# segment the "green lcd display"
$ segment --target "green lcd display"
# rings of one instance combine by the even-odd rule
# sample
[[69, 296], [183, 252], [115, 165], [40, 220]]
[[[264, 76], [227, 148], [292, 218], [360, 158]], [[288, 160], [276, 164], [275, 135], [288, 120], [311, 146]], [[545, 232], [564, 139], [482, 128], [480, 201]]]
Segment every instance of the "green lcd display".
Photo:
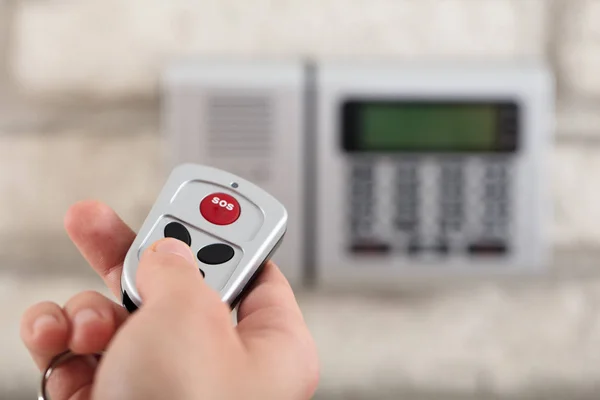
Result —
[[366, 102], [364, 103], [349, 103], [345, 110], [344, 123], [345, 144], [347, 149], [366, 152], [373, 151], [442, 152], [488, 152], [512, 150], [515, 145], [516, 133], [514, 108], [490, 103], [428, 103], [406, 102], [399, 103], [383, 102]]

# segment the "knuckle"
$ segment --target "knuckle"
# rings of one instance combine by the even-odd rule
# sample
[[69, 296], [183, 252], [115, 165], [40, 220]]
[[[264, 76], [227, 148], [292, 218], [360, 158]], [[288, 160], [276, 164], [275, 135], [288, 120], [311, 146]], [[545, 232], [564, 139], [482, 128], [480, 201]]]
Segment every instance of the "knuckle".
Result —
[[65, 304], [65, 309], [69, 311], [73, 311], [81, 308], [89, 306], [92, 304], [96, 307], [104, 302], [106, 298], [103, 295], [96, 291], [91, 290], [87, 290], [79, 293], [70, 298]]

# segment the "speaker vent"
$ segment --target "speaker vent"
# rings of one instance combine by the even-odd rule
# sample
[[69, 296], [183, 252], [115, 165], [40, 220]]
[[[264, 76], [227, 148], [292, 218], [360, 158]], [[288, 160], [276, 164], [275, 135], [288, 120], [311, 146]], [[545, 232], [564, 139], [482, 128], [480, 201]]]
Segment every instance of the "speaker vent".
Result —
[[269, 157], [271, 153], [271, 142], [273, 118], [272, 101], [267, 95], [249, 95], [243, 96], [237, 95], [214, 95], [209, 98], [207, 104], [208, 152], [212, 165], [229, 171], [252, 181], [264, 181], [268, 179]]
[[247, 159], [267, 157], [270, 153], [271, 120], [272, 116], [269, 98], [264, 96], [215, 96], [210, 98], [208, 106], [208, 116], [209, 144], [212, 157], [231, 157]]

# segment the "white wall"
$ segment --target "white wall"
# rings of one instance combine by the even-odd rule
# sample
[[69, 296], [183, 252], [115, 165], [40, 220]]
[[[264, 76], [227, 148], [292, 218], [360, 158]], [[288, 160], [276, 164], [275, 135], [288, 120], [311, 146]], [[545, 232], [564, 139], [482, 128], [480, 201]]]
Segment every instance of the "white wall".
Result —
[[100, 1], [84, 0], [56, 2], [22, 2], [18, 5], [14, 54], [11, 64], [20, 83], [35, 93], [73, 91], [102, 96], [128, 96], [134, 93], [145, 94], [154, 89], [160, 68], [174, 55], [190, 54], [307, 55], [322, 57], [343, 56], [423, 57], [436, 56], [491, 58], [539, 57], [544, 55], [546, 12], [543, 1], [533, 0], [436, 0], [367, 0], [281, 1], [259, 0], [249, 2], [236, 0], [190, 1], [133, 0], [127, 2], [111, 0]]
[[[155, 97], [161, 69], [174, 57], [194, 54], [331, 58], [336, 57], [372, 57], [402, 59], [420, 58], [501, 61], [546, 60], [555, 67], [559, 80], [558, 141], [553, 159], [555, 218], [553, 233], [557, 245], [578, 245], [595, 246], [600, 244], [600, 228], [593, 218], [600, 198], [600, 183], [593, 178], [599, 171], [597, 139], [600, 127], [600, 1], [594, 0], [382, 0], [242, 1], [236, 0], [186, 1], [133, 0], [127, 1], [65, 0], [31, 1], [3, 0], [10, 3], [4, 14], [13, 16], [7, 27], [9, 49], [5, 62], [13, 86], [30, 98], [48, 100], [54, 105], [59, 98], [78, 105], [85, 100], [105, 103], [122, 99]], [[39, 145], [24, 136], [48, 131], [37, 110], [36, 117], [3, 126], [0, 117], [0, 132], [10, 130], [11, 138], [0, 138], [6, 152]], [[32, 148], [10, 163], [27, 164], [30, 168], [18, 168], [19, 174], [5, 179], [38, 181], [47, 161], [35, 157]], [[73, 197], [55, 205], [36, 221], [44, 225], [52, 225]], [[125, 159], [105, 166], [100, 156], [97, 165], [83, 167], [102, 169], [105, 176], [117, 176], [122, 165], [133, 162]], [[134, 124], [131, 132], [136, 139], [112, 134], [105, 146], [125, 146], [133, 140], [148, 140], [137, 132]], [[54, 151], [67, 163], [77, 163], [77, 154], [58, 144]], [[12, 230], [17, 229], [16, 215], [0, 215], [0, 225]], [[89, 123], [84, 129], [104, 136], [103, 125]], [[29, 196], [16, 183], [10, 198], [23, 198]], [[73, 130], [57, 136], [64, 141], [72, 134], [75, 141], [83, 135]], [[116, 199], [122, 194], [107, 188], [99, 192]], [[59, 185], [70, 185], [71, 178], [54, 176], [65, 181]], [[116, 152], [113, 156], [128, 158], [127, 154]], [[39, 168], [31, 168], [32, 162], [41, 164]], [[65, 114], [71, 111], [70, 106], [62, 109]], [[82, 186], [81, 193], [91, 192]]]
[[[18, 268], [53, 271], [53, 265], [70, 265], [71, 271], [81, 270], [81, 261], [64, 238], [61, 219], [69, 204], [83, 197], [97, 197], [115, 207], [133, 227], [140, 223], [161, 182], [156, 93], [160, 70], [172, 57], [197, 54], [211, 55], [347, 57], [420, 58], [502, 61], [545, 60], [555, 68], [559, 86], [557, 138], [552, 159], [553, 196], [556, 212], [552, 232], [557, 248], [600, 248], [600, 0], [214, 0], [194, 1], [172, 0], [0, 0], [0, 91], [0, 258], [3, 262], [0, 271], [21, 272]], [[597, 309], [600, 287], [591, 277], [585, 284], [575, 278], [508, 290], [500, 284], [407, 300], [401, 306], [387, 301], [325, 298], [304, 299], [304, 306], [323, 355], [324, 387], [332, 393], [345, 388], [411, 388], [475, 393], [482, 383], [503, 394], [521, 393], [528, 388], [588, 387], [600, 384], [600, 334]], [[0, 368], [0, 377], [23, 370], [29, 362], [24, 358]], [[56, 296], [64, 296], [72, 288], [55, 275]], [[577, 252], [559, 262], [566, 272], [578, 262]], [[22, 288], [19, 306], [26, 306], [32, 298]]]

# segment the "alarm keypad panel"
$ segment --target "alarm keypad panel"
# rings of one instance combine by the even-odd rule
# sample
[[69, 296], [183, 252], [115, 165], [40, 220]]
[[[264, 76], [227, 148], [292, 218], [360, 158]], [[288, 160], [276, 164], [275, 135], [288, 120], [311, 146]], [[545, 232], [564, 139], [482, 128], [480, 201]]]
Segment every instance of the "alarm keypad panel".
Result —
[[461, 102], [457, 101], [435, 102], [388, 100], [363, 100], [349, 99], [341, 107], [341, 142], [348, 174], [346, 181], [350, 190], [347, 210], [350, 253], [356, 254], [405, 254], [412, 257], [433, 256], [449, 257], [463, 255], [508, 256], [511, 250], [512, 209], [511, 202], [514, 183], [512, 171], [517, 159], [519, 110], [516, 104], [509, 102]]
[[510, 253], [512, 221], [511, 193], [514, 183], [512, 178], [511, 157], [487, 160], [483, 157], [466, 157], [461, 160], [446, 160], [442, 157], [416, 157], [413, 161], [399, 160], [383, 156], [364, 159], [359, 157], [351, 163], [348, 177], [350, 192], [346, 212], [349, 228], [349, 247], [351, 252], [371, 255], [393, 253], [411, 256], [495, 255], [500, 256]]

